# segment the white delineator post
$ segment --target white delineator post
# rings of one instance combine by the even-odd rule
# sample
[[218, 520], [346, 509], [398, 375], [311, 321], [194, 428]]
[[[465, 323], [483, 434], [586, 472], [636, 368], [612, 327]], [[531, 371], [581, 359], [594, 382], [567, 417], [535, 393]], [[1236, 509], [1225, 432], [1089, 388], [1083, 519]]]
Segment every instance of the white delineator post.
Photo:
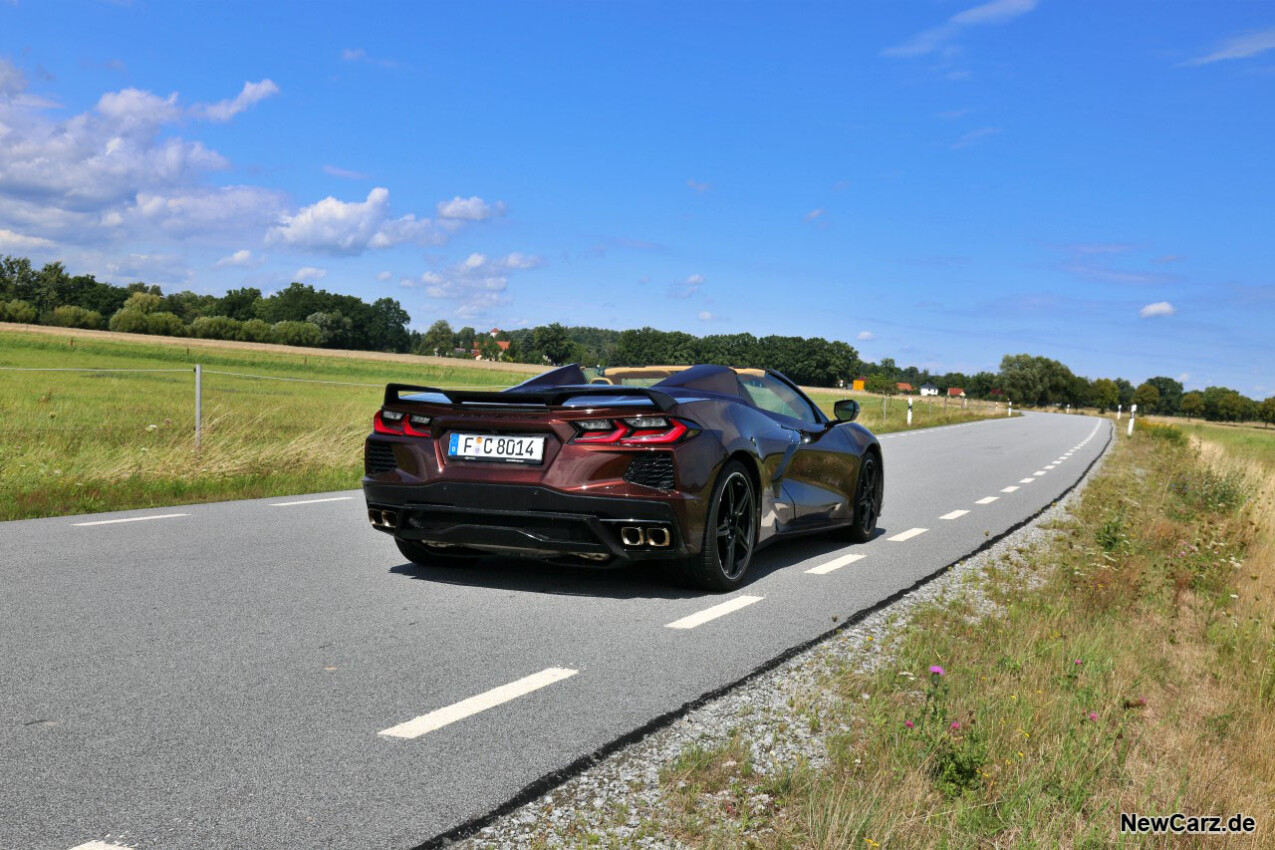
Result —
[[1131, 437], [1133, 433], [1135, 416], [1137, 408], [1136, 403], [1131, 405], [1127, 431], [1127, 436]]
[[1012, 400], [1007, 403], [1007, 417], [1012, 415]]
[[912, 425], [913, 413], [913, 400], [910, 396], [908, 399], [907, 424], [909, 427]]
[[1120, 421], [1121, 417], [1122, 409], [1122, 405], [1118, 403], [1117, 409], [1116, 422]]
[[195, 382], [195, 446], [198, 451], [201, 446], [202, 393], [202, 365], [196, 364], [194, 368]]

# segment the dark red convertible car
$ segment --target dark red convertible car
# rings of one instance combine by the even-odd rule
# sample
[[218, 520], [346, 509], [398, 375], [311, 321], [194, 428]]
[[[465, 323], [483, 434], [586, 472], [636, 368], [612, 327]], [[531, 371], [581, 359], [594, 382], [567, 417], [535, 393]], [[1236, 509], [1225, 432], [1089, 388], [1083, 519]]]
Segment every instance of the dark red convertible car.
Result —
[[756, 548], [783, 536], [831, 529], [858, 543], [872, 537], [883, 504], [883, 458], [878, 439], [854, 421], [860, 407], [854, 399], [836, 402], [831, 420], [796, 386], [776, 371], [701, 365], [610, 369], [590, 381], [578, 366], [561, 367], [504, 391], [470, 391], [390, 384], [365, 445], [364, 490], [373, 527], [393, 536], [404, 557], [418, 564], [451, 563], [483, 554], [529, 556], [601, 565], [638, 561], [662, 562], [682, 583], [722, 592], [742, 584]]

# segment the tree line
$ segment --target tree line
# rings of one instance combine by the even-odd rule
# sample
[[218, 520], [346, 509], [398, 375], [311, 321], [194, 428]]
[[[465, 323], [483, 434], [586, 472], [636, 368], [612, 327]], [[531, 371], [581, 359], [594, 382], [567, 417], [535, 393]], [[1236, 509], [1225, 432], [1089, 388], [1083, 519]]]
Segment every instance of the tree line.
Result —
[[1080, 377], [1059, 361], [1029, 354], [1005, 355], [997, 372], [935, 374], [915, 366], [900, 367], [889, 357], [875, 363], [861, 360], [855, 348], [845, 342], [815, 337], [739, 334], [697, 335], [649, 328], [622, 330], [555, 324], [482, 334], [469, 325], [454, 331], [446, 320], [435, 321], [424, 333], [408, 329], [410, 316], [395, 299], [383, 298], [369, 304], [354, 296], [331, 293], [297, 281], [267, 297], [257, 288], [232, 289], [221, 297], [185, 291], [164, 295], [160, 287], [139, 282], [121, 286], [96, 280], [92, 275], [69, 276], [60, 262], [36, 270], [26, 258], [4, 256], [0, 258], [0, 320], [137, 333], [393, 352], [557, 365], [570, 362], [599, 367], [706, 363], [776, 369], [804, 386], [840, 386], [864, 378], [867, 390], [892, 395], [903, 382], [915, 388], [930, 382], [942, 393], [958, 387], [970, 398], [1005, 400], [1032, 407], [1090, 407], [1105, 411], [1137, 404], [1141, 412], [1202, 418], [1214, 421], [1275, 421], [1275, 396], [1259, 403], [1230, 388], [1216, 386], [1188, 393], [1176, 379], [1158, 375], [1137, 386], [1122, 378]]

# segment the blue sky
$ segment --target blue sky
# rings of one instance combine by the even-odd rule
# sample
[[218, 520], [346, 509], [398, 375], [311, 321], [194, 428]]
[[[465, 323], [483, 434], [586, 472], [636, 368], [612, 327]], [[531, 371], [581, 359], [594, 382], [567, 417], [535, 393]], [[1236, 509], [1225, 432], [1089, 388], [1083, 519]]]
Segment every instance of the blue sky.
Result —
[[1221, 383], [1258, 398], [1275, 395], [1275, 10], [1271, 2], [1074, 2], [1025, 0], [823, 3], [79, 3], [0, 0], [0, 252], [65, 261], [70, 272], [214, 293], [249, 284], [270, 292], [298, 279], [365, 298], [397, 297], [421, 330], [437, 319], [480, 327], [562, 323], [726, 333], [818, 335], [850, 341], [864, 356], [945, 371], [995, 370], [1003, 353], [1053, 356], [1087, 377], [1181, 377], [1190, 389]]

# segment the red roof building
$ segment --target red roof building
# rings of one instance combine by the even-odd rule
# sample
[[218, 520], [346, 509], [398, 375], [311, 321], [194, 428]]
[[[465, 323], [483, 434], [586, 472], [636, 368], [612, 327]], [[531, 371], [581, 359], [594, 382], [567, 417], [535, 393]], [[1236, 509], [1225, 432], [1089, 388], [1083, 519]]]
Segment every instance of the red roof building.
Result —
[[965, 397], [965, 392], [962, 388], [952, 387], [948, 389], [947, 394], [950, 397], [961, 398]]
[[896, 389], [901, 392], [913, 392], [914, 390], [911, 384], [903, 382], [897, 382], [896, 385]]

